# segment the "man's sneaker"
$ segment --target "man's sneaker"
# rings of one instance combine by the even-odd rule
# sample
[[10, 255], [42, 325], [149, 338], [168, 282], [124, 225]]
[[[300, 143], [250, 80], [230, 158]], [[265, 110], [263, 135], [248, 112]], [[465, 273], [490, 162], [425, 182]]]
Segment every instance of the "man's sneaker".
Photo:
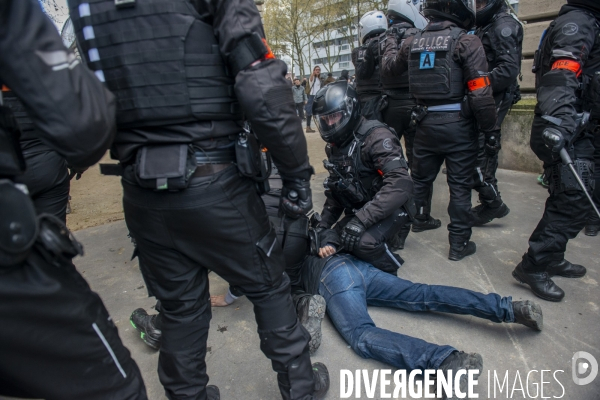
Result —
[[[462, 375], [460, 379], [459, 388], [462, 393], [468, 393], [468, 382], [467, 378], [469, 370], [478, 370], [479, 372], [473, 376], [475, 380], [481, 374], [483, 366], [482, 356], [477, 353], [467, 353], [460, 351], [454, 351], [445, 359], [439, 367], [438, 370], [445, 375], [446, 379], [448, 379], [448, 371], [452, 371], [452, 381], [455, 382], [456, 372], [464, 369], [468, 372]], [[456, 388], [452, 384], [453, 392], [451, 397], [446, 396], [445, 392], [440, 393], [442, 399], [453, 400], [460, 399], [456, 395]], [[463, 397], [468, 399], [470, 397]]]
[[486, 204], [482, 204], [472, 209], [475, 219], [475, 226], [481, 226], [490, 222], [494, 219], [498, 218], [502, 218], [509, 214], [510, 210], [505, 203], [500, 203], [502, 204], [498, 207], [493, 208]]
[[330, 378], [328, 370], [326, 366], [320, 362], [312, 363], [313, 374], [314, 380], [314, 390], [313, 394], [315, 398], [319, 400], [323, 398], [328, 391], [330, 386]]
[[206, 386], [207, 398], [209, 400], [220, 400], [220, 391], [218, 387], [214, 385], [208, 385]]
[[298, 317], [301, 323], [309, 333], [311, 337], [309, 344], [309, 349], [311, 355], [320, 347], [322, 337], [321, 328], [321, 323], [325, 315], [326, 309], [326, 301], [322, 296], [318, 295], [303, 296], [298, 302], [297, 307], [297, 311]]
[[441, 221], [430, 216], [428, 216], [427, 219], [420, 219], [419, 217], [415, 218], [412, 224], [412, 232], [419, 232], [436, 229], [441, 227]]
[[512, 273], [512, 276], [521, 283], [529, 285], [533, 293], [537, 296], [548, 301], [559, 302], [563, 299], [565, 294], [563, 290], [555, 284], [549, 276], [547, 272], [525, 272], [522, 267], [522, 263], [519, 263]]
[[473, 241], [469, 241], [463, 243], [459, 245], [450, 243], [449, 260], [455, 261], [459, 261], [466, 257], [470, 255], [475, 254], [476, 250], [476, 245]]
[[133, 327], [140, 332], [141, 339], [149, 346], [156, 350], [160, 349], [160, 345], [162, 333], [160, 329], [157, 326], [157, 320], [158, 314], [150, 315], [142, 308], [137, 308], [131, 315], [130, 322]]
[[556, 275], [568, 278], [579, 278], [584, 277], [587, 271], [585, 267], [580, 265], [571, 263], [564, 258], [561, 262], [547, 267], [546, 271], [550, 277], [556, 276]]
[[549, 186], [548, 180], [545, 174], [540, 174], [537, 178], [538, 183], [543, 186], [543, 187], [548, 188]]
[[585, 226], [584, 232], [586, 236], [597, 236], [599, 231], [600, 231], [600, 225], [592, 224], [590, 224]]
[[538, 331], [542, 331], [543, 327], [543, 315], [541, 306], [534, 302], [529, 300], [523, 301], [514, 301], [512, 302], [514, 317], [514, 322], [520, 324], [524, 325]]

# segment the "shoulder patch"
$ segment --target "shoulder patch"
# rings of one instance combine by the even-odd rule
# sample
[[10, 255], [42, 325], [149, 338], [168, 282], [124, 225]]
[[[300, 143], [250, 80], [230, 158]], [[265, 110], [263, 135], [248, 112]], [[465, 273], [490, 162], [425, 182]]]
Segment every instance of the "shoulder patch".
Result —
[[502, 29], [501, 34], [504, 37], [509, 37], [512, 33], [512, 29], [510, 27], [506, 27]]
[[572, 22], [568, 22], [570, 23], [565, 24], [562, 29], [562, 33], [567, 36], [571, 36], [576, 34], [579, 30], [579, 26], [576, 23]]
[[383, 142], [383, 144], [382, 144], [384, 149], [390, 151], [393, 149], [392, 143], [390, 138], [386, 138]]

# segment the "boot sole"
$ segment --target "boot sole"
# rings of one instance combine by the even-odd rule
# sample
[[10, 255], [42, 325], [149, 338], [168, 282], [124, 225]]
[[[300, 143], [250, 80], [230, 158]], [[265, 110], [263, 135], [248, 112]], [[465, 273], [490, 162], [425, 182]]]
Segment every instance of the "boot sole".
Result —
[[528, 325], [529, 327], [538, 331], [542, 331], [543, 329], [543, 316], [541, 308], [536, 304], [532, 305], [532, 312], [530, 316], [532, 324], [533, 325]]
[[[477, 374], [473, 374], [475, 380], [478, 378], [483, 370], [483, 359], [478, 353], [476, 359], [470, 361], [474, 361], [467, 366], [467, 371], [472, 370], [477, 370], [481, 371]], [[463, 393], [467, 393], [468, 389], [468, 378], [467, 380], [468, 373], [461, 376], [459, 383], [459, 387]], [[442, 399], [453, 400], [461, 400], [461, 398], [455, 396], [449, 397], [442, 395]]]
[[321, 326], [321, 322], [324, 318], [326, 310], [326, 301], [321, 295], [314, 295], [310, 300], [306, 319], [300, 323], [302, 324], [309, 333], [311, 337], [309, 344], [309, 351], [312, 355], [320, 346], [322, 337]]
[[585, 276], [587, 272], [587, 270], [585, 273], [581, 274], [560, 274], [562, 273], [556, 274], [549, 274], [550, 277], [558, 276], [568, 278], [581, 278]]
[[480, 221], [476, 222], [474, 226], [482, 226], [494, 220], [495, 219], [500, 219], [506, 217], [510, 212], [510, 210], [507, 206], [505, 210], [505, 211], [498, 215], [493, 217], [490, 219], [484, 222]]
[[515, 271], [514, 272], [513, 270], [512, 275], [519, 283], [524, 284], [530, 287], [530, 290], [538, 297], [544, 300], [554, 302], [560, 302], [562, 299], [562, 297], [559, 299], [542, 295], [532, 289], [531, 286], [522, 280]]
[[131, 320], [130, 319], [130, 324], [140, 333], [140, 337], [145, 344], [152, 348], [156, 350], [160, 350], [160, 341], [157, 340], [147, 334], [144, 330], [139, 327]]

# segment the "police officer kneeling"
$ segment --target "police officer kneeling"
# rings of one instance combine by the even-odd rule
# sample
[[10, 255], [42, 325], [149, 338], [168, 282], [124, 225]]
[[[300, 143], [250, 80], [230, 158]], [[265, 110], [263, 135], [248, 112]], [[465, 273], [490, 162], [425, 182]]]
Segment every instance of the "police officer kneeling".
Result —
[[[367, 120], [361, 116], [360, 104], [353, 87], [345, 82], [335, 82], [318, 91], [313, 104], [313, 115], [322, 138], [327, 142], [326, 151], [328, 159], [323, 162], [330, 175], [324, 182], [326, 199], [319, 226], [323, 228], [334, 228], [340, 236], [345, 250], [386, 272], [394, 274], [404, 261], [389, 250], [387, 242], [396, 235], [416, 211], [412, 199], [413, 185], [400, 143], [395, 134], [384, 124], [375, 120]], [[345, 216], [341, 221], [337, 221], [345, 211]]]

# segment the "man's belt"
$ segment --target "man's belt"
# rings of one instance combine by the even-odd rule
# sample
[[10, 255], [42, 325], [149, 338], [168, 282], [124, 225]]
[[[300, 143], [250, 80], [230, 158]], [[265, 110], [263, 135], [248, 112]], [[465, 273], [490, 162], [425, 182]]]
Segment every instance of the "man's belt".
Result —
[[431, 106], [427, 107], [428, 112], [441, 112], [456, 111], [460, 111], [461, 109], [461, 103], [453, 103], [455, 104], [450, 104]]

